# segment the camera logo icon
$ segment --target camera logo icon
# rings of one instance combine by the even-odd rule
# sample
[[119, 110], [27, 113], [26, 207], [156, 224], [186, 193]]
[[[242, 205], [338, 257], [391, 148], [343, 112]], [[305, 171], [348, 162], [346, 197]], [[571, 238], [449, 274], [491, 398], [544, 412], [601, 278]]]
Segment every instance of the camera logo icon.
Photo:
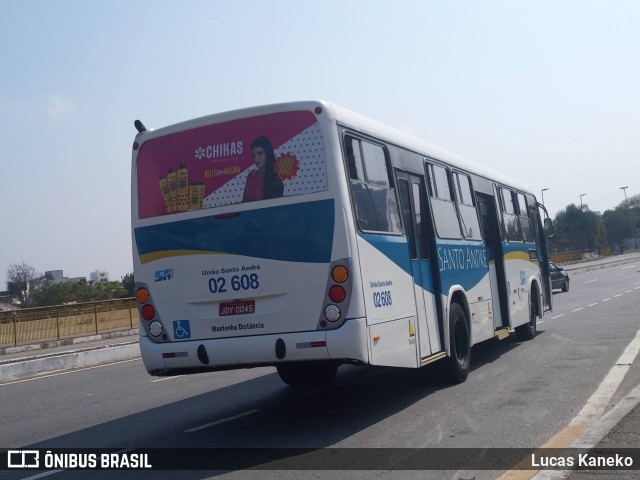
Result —
[[8, 468], [39, 468], [39, 460], [40, 452], [37, 450], [8, 450]]

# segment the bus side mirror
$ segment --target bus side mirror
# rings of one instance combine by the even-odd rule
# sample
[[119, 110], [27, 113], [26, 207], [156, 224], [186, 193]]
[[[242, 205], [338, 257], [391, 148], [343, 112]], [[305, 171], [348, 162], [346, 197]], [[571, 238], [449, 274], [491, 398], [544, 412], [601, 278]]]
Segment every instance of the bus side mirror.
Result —
[[544, 225], [545, 233], [548, 238], [552, 238], [554, 233], [553, 222], [550, 218], [549, 219], [548, 217], [544, 219]]

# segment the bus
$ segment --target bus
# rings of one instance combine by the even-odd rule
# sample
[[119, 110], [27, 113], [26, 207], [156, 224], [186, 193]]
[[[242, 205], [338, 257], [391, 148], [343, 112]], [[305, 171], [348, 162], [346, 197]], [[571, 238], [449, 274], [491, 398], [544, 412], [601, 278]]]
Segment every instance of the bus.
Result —
[[552, 306], [545, 226], [549, 220], [527, 185], [327, 101], [305, 101], [255, 107], [211, 115], [157, 129], [148, 129], [138, 120], [132, 155], [132, 244], [137, 303], [140, 317], [140, 349], [145, 369], [152, 375], [173, 375], [274, 365], [282, 381], [291, 386], [331, 383], [342, 364], [421, 368], [436, 361], [450, 382], [464, 382], [470, 370], [472, 345], [513, 335], [524, 341], [536, 337], [536, 323]]

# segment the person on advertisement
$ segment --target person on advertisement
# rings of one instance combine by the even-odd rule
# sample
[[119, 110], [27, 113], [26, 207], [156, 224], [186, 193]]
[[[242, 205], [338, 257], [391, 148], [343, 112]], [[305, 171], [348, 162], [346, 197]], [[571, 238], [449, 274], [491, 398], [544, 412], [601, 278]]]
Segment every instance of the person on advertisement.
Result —
[[260, 136], [253, 141], [251, 145], [251, 153], [254, 163], [257, 168], [248, 174], [243, 195], [243, 202], [282, 197], [284, 189], [283, 183], [275, 171], [276, 158], [270, 140], [265, 136]]

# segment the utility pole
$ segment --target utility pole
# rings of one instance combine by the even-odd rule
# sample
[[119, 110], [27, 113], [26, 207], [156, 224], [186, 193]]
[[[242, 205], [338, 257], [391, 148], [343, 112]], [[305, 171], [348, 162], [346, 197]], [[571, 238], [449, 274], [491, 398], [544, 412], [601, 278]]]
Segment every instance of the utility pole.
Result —
[[[584, 251], [588, 250], [587, 249], [587, 233], [585, 228], [584, 233]], [[586, 194], [581, 194], [580, 197], [580, 211], [583, 212], [584, 212], [583, 208], [583, 204], [582, 197], [588, 195]]]
[[627, 208], [627, 215], [629, 216], [630, 230], [631, 235], [634, 241], [634, 249], [637, 249], [637, 245], [635, 237], [635, 234], [633, 226], [633, 222], [631, 216], [631, 212], [626, 193], [626, 188], [627, 190], [628, 186], [620, 187], [620, 189], [624, 191], [625, 201]]

